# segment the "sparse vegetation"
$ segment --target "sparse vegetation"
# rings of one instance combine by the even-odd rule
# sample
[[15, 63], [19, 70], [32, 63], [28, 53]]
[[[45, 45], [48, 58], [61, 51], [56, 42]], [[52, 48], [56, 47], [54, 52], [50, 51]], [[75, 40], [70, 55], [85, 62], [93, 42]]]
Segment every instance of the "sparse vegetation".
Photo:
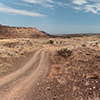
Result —
[[6, 43], [2, 46], [5, 46], [10, 48], [14, 48], [15, 46], [19, 44], [19, 42], [8, 42], [10, 43]]
[[[41, 84], [41, 93], [39, 89], [39, 94], [42, 99], [45, 100], [49, 100], [48, 98], [52, 99], [52, 96], [58, 100], [100, 100], [100, 95], [95, 95], [99, 93], [100, 93], [100, 74], [99, 76], [100, 70], [100, 40], [96, 37], [77, 37], [72, 38], [74, 37], [69, 36], [70, 39], [66, 38], [51, 38], [43, 39], [41, 38], [37, 39], [23, 38], [11, 39], [1, 40], [0, 43], [0, 75], [4, 75], [15, 71], [22, 67], [21, 62], [24, 66], [24, 62], [25, 62], [33, 57], [33, 53], [34, 53], [39, 50], [44, 49], [51, 59], [50, 60], [51, 65], [50, 68], [50, 73], [48, 73], [48, 77], [45, 83]], [[92, 93], [95, 91], [95, 94]], [[38, 90], [36, 90], [37, 92], [38, 94]], [[49, 91], [50, 93], [46, 92]]]
[[94, 91], [93, 96], [91, 99], [89, 96], [88, 100], [100, 100], [100, 97], [98, 93], [97, 95]]
[[58, 49], [57, 54], [63, 57], [64, 58], [69, 57], [67, 56], [71, 56], [72, 52], [73, 51], [66, 49], [68, 48], [64, 48], [64, 49], [59, 50]]
[[0, 40], [3, 40], [5, 38], [0, 38]]
[[58, 41], [56, 41], [56, 44], [58, 44]]
[[83, 44], [80, 46], [85, 47], [86, 47], [86, 44]]
[[53, 44], [55, 42], [53, 40], [48, 40], [50, 41], [46, 43], [50, 44]]
[[60, 44], [62, 44], [62, 41], [60, 41]]
[[2, 38], [6, 37], [4, 38], [37, 38], [46, 37], [44, 38], [48, 37], [46, 35], [35, 28], [25, 27], [12, 27], [0, 25], [0, 37]]

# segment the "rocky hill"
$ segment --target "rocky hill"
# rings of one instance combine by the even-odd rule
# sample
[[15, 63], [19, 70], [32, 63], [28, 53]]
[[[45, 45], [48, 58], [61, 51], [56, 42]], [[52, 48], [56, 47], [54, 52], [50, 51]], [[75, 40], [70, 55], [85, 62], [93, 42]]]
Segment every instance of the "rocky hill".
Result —
[[40, 38], [47, 37], [47, 35], [41, 32], [35, 28], [29, 27], [13, 27], [0, 25], [0, 38]]
[[44, 31], [41, 31], [42, 33], [49, 37], [53, 36], [52, 35]]

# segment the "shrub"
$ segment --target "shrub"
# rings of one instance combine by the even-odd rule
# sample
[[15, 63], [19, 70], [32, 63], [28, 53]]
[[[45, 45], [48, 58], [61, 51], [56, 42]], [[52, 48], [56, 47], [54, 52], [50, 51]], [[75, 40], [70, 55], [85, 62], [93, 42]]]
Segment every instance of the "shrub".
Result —
[[58, 44], [58, 41], [56, 41], [56, 44]]
[[71, 36], [67, 36], [67, 38], [73, 38]]
[[5, 38], [0, 38], [0, 40], [1, 40]]
[[94, 91], [93, 93], [93, 97], [91, 99], [89, 96], [88, 100], [100, 100], [100, 95], [95, 93]]
[[60, 44], [62, 44], [62, 41], [60, 41]]
[[57, 50], [58, 55], [62, 56], [64, 58], [71, 56], [72, 52], [73, 51], [66, 49], [68, 48], [63, 48], [65, 49], [62, 49], [58, 51]]
[[52, 40], [50, 40], [49, 43], [52, 44], [55, 42]]
[[83, 44], [80, 46], [85, 47], [86, 47], [86, 44]]
[[13, 42], [9, 43], [6, 43], [2, 46], [10, 47], [8, 48], [13, 48], [18, 44], [20, 43], [18, 42], [11, 43]]

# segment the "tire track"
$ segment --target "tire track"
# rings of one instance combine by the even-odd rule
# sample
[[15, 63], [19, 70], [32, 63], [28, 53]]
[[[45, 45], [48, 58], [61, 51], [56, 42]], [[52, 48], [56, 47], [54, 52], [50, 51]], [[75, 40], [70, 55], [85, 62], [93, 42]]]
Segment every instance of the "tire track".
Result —
[[26, 94], [28, 94], [28, 90], [29, 92], [32, 86], [32, 88], [34, 87], [35, 89], [35, 85], [38, 81], [40, 77], [41, 78], [43, 74], [44, 72], [45, 74], [45, 67], [46, 69], [48, 65], [48, 61], [49, 62], [47, 57], [46, 56], [46, 52], [43, 50], [39, 50], [39, 51], [35, 53], [35, 54], [26, 66], [25, 66], [14, 73], [11, 73], [13, 74], [7, 76], [2, 79], [0, 79], [0, 100], [25, 100]]

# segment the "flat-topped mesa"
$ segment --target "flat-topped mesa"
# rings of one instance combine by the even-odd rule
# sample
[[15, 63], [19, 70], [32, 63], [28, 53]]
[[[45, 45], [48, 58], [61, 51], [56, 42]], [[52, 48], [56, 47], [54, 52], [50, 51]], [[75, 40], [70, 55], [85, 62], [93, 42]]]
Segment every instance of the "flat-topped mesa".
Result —
[[47, 37], [46, 34], [43, 33], [38, 30], [38, 29], [30, 27], [16, 27], [6, 26], [0, 25], [0, 38], [46, 38]]

